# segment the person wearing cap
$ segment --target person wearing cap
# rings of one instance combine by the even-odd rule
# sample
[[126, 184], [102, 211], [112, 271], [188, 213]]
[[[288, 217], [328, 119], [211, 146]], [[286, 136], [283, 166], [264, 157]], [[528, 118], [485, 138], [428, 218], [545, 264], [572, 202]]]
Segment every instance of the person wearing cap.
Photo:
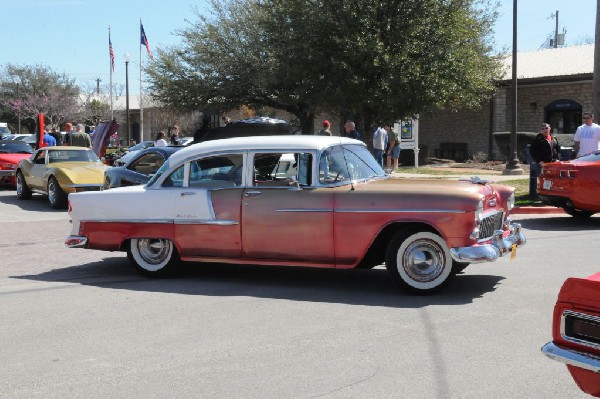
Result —
[[332, 136], [330, 129], [331, 124], [330, 121], [326, 120], [324, 120], [322, 124], [323, 125], [323, 129], [320, 130], [318, 134], [318, 135], [325, 136]]
[[560, 146], [556, 138], [551, 135], [551, 126], [547, 123], [543, 123], [540, 128], [540, 131], [532, 141], [530, 148], [530, 155], [537, 164], [556, 161], [559, 159], [560, 150]]

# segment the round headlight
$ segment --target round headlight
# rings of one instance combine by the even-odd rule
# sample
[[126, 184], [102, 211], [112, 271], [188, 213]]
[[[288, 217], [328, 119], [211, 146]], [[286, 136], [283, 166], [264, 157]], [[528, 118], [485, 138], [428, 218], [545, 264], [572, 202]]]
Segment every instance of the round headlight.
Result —
[[475, 220], [480, 223], [483, 218], [483, 211], [484, 207], [483, 203], [483, 199], [481, 200], [480, 200], [475, 211]]
[[513, 209], [515, 204], [515, 195], [513, 191], [507, 201], [507, 208], [509, 211]]

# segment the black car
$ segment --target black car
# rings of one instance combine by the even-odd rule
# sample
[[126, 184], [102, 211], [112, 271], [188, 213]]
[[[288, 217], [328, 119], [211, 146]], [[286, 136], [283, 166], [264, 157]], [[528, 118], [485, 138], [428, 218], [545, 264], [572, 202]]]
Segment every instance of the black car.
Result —
[[139, 185], [147, 183], [151, 177], [163, 164], [172, 154], [185, 147], [179, 146], [167, 146], [163, 147], [151, 147], [141, 150], [124, 165], [107, 169], [105, 176], [104, 189], [108, 189], [116, 187]]

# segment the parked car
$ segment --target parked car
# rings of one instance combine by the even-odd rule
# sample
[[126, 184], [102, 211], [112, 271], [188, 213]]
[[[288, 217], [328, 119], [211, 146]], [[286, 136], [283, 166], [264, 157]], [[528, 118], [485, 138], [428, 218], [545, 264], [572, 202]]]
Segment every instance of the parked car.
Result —
[[212, 128], [199, 135], [199, 142], [220, 139], [239, 137], [244, 137], [272, 135], [290, 135], [295, 134], [298, 129], [283, 120], [265, 117], [259, 117], [247, 119], [239, 120], [231, 123], [226, 126]]
[[154, 141], [144, 141], [137, 144], [128, 148], [128, 149], [121, 157], [113, 159], [113, 164], [116, 166], [122, 166], [129, 162], [138, 152], [146, 148], [154, 147]]
[[542, 347], [542, 352], [551, 359], [565, 363], [573, 379], [581, 390], [596, 397], [600, 397], [600, 272], [587, 278], [570, 278], [565, 281], [561, 289], [554, 308], [552, 330], [552, 336], [553, 340]]
[[563, 208], [565, 212], [576, 218], [587, 218], [600, 210], [600, 151], [573, 160], [548, 163], [543, 164], [537, 184], [537, 192], [543, 202], [552, 206]]
[[[509, 215], [514, 203], [514, 188], [474, 179], [470, 181], [444, 181], [395, 179], [385, 174], [363, 142], [347, 138], [299, 135], [237, 138], [203, 142], [186, 147], [172, 155], [145, 186], [122, 187], [100, 192], [76, 193], [69, 196], [72, 231], [66, 242], [66, 246], [126, 252], [133, 265], [142, 273], [152, 276], [168, 275], [174, 271], [179, 260], [269, 265], [284, 265], [335, 268], [372, 268], [385, 262], [394, 280], [411, 292], [432, 293], [444, 287], [454, 274], [470, 263], [493, 261], [526, 243], [519, 224], [511, 222]], [[295, 161], [280, 169], [280, 164], [291, 159]]]
[[119, 167], [110, 167], [106, 170], [104, 184], [104, 189], [143, 184], [147, 183], [151, 176], [155, 174], [158, 170], [171, 155], [183, 147], [166, 146], [168, 147], [150, 147], [140, 151], [124, 165]]
[[32, 148], [28, 145], [22, 142], [9, 140], [0, 140], [0, 184], [7, 184], [13, 186], [15, 185], [15, 172], [18, 162], [22, 159], [30, 157], [33, 152]]
[[179, 145], [184, 146], [190, 145], [193, 141], [194, 139], [195, 138], [190, 136], [186, 136], [184, 137], [180, 137], [179, 140]]
[[7, 136], [11, 135], [11, 132], [9, 128], [8, 127], [7, 123], [3, 122], [0, 122], [0, 138], [1, 140], [5, 140]]
[[74, 147], [52, 146], [39, 149], [27, 159], [23, 159], [18, 163], [16, 171], [16, 191], [19, 199], [30, 199], [33, 192], [40, 193], [48, 196], [49, 205], [53, 208], [66, 208], [68, 194], [81, 191], [100, 190], [104, 182], [104, 174], [106, 167], [92, 150], [84, 147]]

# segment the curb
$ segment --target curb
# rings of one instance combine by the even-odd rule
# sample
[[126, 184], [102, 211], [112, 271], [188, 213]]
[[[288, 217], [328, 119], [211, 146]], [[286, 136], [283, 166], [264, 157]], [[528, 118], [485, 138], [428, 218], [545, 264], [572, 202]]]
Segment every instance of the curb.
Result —
[[565, 214], [564, 210], [561, 208], [546, 206], [537, 207], [531, 206], [525, 206], [521, 207], [516, 207], [511, 210], [510, 214]]

